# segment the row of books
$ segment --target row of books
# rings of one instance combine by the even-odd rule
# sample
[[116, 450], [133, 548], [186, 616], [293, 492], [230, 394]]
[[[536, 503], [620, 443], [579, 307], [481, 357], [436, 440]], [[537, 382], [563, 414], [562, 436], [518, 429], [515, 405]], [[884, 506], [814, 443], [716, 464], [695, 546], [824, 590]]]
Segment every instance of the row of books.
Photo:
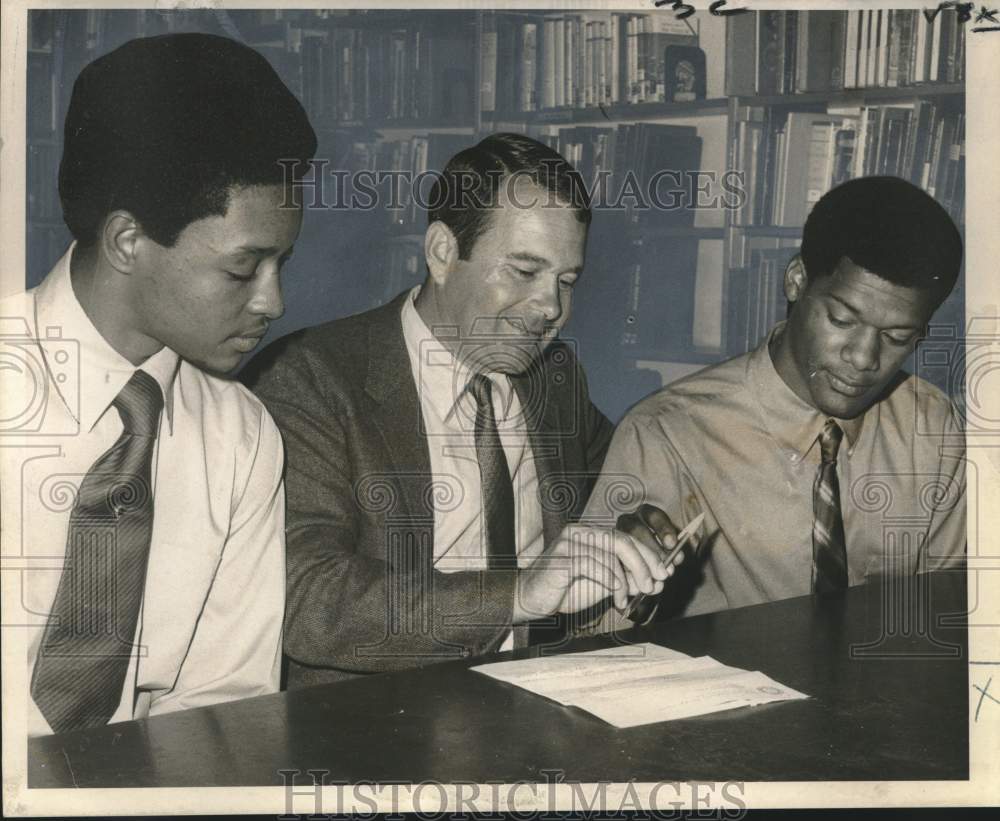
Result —
[[666, 100], [664, 49], [669, 45], [698, 45], [696, 25], [670, 15], [589, 12], [576, 14], [547, 14], [542, 18], [492, 14], [484, 16], [481, 47], [480, 98], [482, 112], [527, 112], [560, 107], [586, 108], [619, 103], [661, 102]]
[[747, 195], [735, 214], [735, 224], [795, 227], [803, 225], [810, 209], [824, 192], [850, 178], [875, 175], [890, 175], [905, 178], [929, 192], [960, 222], [964, 212], [964, 112], [927, 99], [904, 104], [851, 106], [830, 106], [826, 112], [808, 112], [749, 106], [739, 108], [734, 140], [730, 147], [733, 167], [743, 171]]
[[786, 319], [787, 303], [784, 291], [784, 276], [788, 263], [797, 251], [798, 241], [767, 238], [762, 247], [753, 248], [747, 268], [730, 269], [726, 297], [726, 349], [729, 354], [736, 355], [752, 350], [761, 342], [776, 322]]
[[452, 18], [394, 28], [350, 25], [346, 20], [333, 27], [301, 25], [285, 20], [249, 31], [247, 41], [269, 59], [292, 90], [299, 94], [307, 110], [318, 124], [366, 121], [387, 121], [418, 118], [469, 121], [474, 117], [474, 40], [468, 20]]
[[381, 140], [371, 134], [350, 139], [345, 145], [336, 147], [336, 154], [344, 158], [337, 170], [356, 174], [360, 171], [372, 172], [367, 178], [354, 176], [354, 189], [323, 193], [326, 204], [355, 202], [362, 209], [372, 207], [386, 214], [386, 222], [394, 228], [393, 233], [422, 232], [426, 226], [425, 206], [432, 202], [432, 188], [436, 176], [427, 172], [441, 172], [452, 155], [472, 145], [472, 137], [463, 134], [427, 133], [400, 139]]
[[61, 220], [62, 216], [61, 205], [57, 188], [58, 172], [61, 155], [60, 148], [53, 143], [28, 143], [27, 150], [25, 182], [27, 198], [27, 216], [29, 220], [48, 222]]
[[781, 94], [828, 91], [849, 88], [894, 87], [933, 82], [954, 83], [964, 80], [965, 33], [954, 9], [944, 9], [931, 19], [917, 9], [862, 9], [846, 11], [763, 11], [731, 17], [727, 24], [726, 74], [728, 95]]
[[701, 168], [702, 140], [695, 127], [640, 122], [632, 124], [624, 123], [611, 127], [593, 127], [585, 126], [555, 129], [558, 133], [539, 137], [573, 164], [583, 177], [595, 207], [622, 213], [632, 222], [648, 226], [667, 227], [692, 226], [695, 212], [690, 191], [692, 175]]

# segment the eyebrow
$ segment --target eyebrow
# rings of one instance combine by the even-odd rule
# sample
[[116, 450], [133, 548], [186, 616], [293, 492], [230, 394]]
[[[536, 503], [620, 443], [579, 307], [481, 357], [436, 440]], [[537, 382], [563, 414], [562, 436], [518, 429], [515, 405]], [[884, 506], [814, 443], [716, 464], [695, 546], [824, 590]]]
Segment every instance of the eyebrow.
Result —
[[[843, 299], [831, 293], [827, 293], [827, 297], [839, 303], [856, 316], [860, 315], [861, 311], [851, 304]], [[891, 330], [912, 331], [917, 331], [921, 330], [918, 326], [900, 325], [898, 326], [891, 326], [881, 329], [887, 331]]]
[[[548, 266], [552, 263], [546, 258], [528, 252], [515, 252], [508, 255], [507, 259], [535, 264], [543, 266]], [[582, 266], [577, 266], [568, 270], [564, 273], [571, 273], [579, 275], [582, 271]]]
[[[245, 245], [237, 247], [233, 250], [232, 254], [249, 253], [261, 256], [270, 256], [278, 253], [281, 249], [274, 246], [269, 246], [265, 247]], [[290, 255], [295, 246], [290, 246], [285, 253], [285, 256]]]

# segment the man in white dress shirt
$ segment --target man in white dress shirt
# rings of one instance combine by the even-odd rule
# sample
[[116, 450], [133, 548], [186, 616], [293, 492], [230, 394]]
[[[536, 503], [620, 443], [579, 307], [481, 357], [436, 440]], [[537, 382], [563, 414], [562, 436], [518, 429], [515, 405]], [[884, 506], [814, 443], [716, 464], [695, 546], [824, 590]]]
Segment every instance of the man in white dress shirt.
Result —
[[21, 629], [27, 637], [30, 735], [88, 729], [113, 722], [273, 692], [278, 689], [284, 594], [284, 506], [282, 445], [277, 429], [261, 403], [239, 384], [218, 376], [234, 369], [283, 311], [278, 275], [300, 230], [301, 209], [288, 208], [281, 159], [309, 160], [317, 141], [303, 109], [261, 55], [233, 41], [208, 35], [179, 34], [131, 41], [87, 66], [76, 81], [67, 116], [58, 190], [74, 243], [38, 287], [3, 303], [5, 352], [2, 469], [5, 633]]

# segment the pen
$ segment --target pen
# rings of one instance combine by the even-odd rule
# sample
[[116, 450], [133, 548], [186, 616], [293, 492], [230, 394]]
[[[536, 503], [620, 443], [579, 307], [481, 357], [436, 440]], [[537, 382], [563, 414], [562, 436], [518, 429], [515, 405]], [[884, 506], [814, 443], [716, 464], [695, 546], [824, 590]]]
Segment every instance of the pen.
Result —
[[[668, 566], [697, 531], [705, 517], [704, 511], [689, 522], [678, 534], [676, 544], [663, 561]], [[635, 622], [634, 616], [639, 612], [650, 596], [645, 593], [639, 593], [630, 602], [625, 612], [626, 617]], [[665, 549], [655, 531], [647, 525], [647, 527], [653, 535], [658, 545]], [[644, 622], [653, 614], [651, 609], [640, 621]]]

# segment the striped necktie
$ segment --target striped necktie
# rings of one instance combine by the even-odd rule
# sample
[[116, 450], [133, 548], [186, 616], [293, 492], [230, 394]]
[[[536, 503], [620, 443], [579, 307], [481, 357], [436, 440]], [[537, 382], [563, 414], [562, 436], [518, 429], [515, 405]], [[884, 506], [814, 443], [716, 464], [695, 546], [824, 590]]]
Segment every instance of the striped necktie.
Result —
[[844, 433], [834, 419], [829, 419], [819, 437], [821, 452], [821, 462], [814, 482], [813, 493], [814, 521], [812, 534], [813, 540], [813, 592], [822, 593], [845, 589], [848, 584], [846, 546], [840, 500], [839, 484], [836, 471], [838, 450]]
[[515, 526], [515, 508], [512, 482], [506, 458], [498, 431], [492, 397], [492, 381], [481, 373], [471, 377], [469, 389], [476, 402], [477, 408], [474, 433], [477, 458], [480, 470], [483, 519], [486, 526], [487, 550], [487, 565], [489, 569], [513, 569], [516, 565]]
[[151, 465], [163, 400], [159, 385], [149, 374], [137, 369], [113, 402], [124, 424], [121, 436], [91, 467], [81, 482], [70, 517], [64, 568], [36, 660], [31, 685], [31, 695], [51, 728], [57, 733], [107, 724], [119, 705], [132, 650], [148, 560], [153, 520]]

